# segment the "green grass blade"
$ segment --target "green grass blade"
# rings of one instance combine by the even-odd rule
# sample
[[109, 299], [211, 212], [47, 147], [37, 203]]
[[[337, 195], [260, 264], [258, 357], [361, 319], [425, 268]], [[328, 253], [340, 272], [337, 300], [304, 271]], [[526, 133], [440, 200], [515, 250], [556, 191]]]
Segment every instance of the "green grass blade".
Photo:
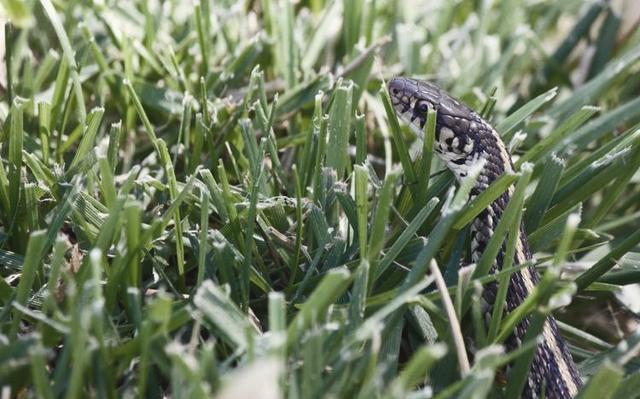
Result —
[[[16, 303], [24, 306], [27, 304], [27, 300], [32, 288], [36, 275], [36, 273], [43, 259], [46, 242], [46, 238], [45, 231], [39, 230], [31, 234], [27, 245], [27, 249], [21, 275], [20, 281], [16, 290], [16, 295], [15, 299]], [[14, 309], [10, 333], [11, 337], [15, 338], [18, 333], [22, 314]]]

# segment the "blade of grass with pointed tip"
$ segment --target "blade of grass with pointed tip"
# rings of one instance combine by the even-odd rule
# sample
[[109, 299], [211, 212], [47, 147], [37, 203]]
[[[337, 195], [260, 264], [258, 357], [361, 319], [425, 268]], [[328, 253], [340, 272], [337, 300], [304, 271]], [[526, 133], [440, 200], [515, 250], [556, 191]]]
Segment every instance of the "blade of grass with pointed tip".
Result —
[[376, 281], [393, 262], [403, 249], [422, 226], [431, 213], [433, 212], [439, 202], [439, 198], [432, 198], [416, 215], [406, 228], [405, 227], [400, 235], [386, 252], [378, 264], [375, 274], [374, 281]]
[[320, 315], [324, 314], [325, 310], [345, 291], [352, 280], [352, 275], [344, 268], [338, 268], [328, 272], [318, 284], [315, 289], [301, 307], [298, 313], [290, 323], [287, 330], [287, 347], [291, 347], [298, 338], [308, 327], [312, 320]]
[[89, 152], [94, 146], [94, 142], [104, 114], [104, 108], [94, 108], [87, 117], [86, 127], [83, 131], [81, 142], [75, 152], [75, 155], [69, 167], [72, 168], [78, 165], [79, 162], [86, 157]]
[[383, 103], [389, 123], [391, 127], [392, 138], [402, 165], [407, 185], [413, 185], [417, 180], [417, 176], [413, 167], [413, 165], [402, 134], [399, 123], [391, 102], [386, 86], [384, 84], [380, 89], [379, 94]]
[[328, 141], [326, 151], [326, 160], [327, 166], [335, 169], [339, 180], [344, 175], [344, 171], [346, 167], [348, 152], [348, 147], [350, 132], [352, 102], [353, 90], [353, 84], [350, 83], [345, 86], [338, 87], [329, 113], [328, 136]]
[[558, 144], [563, 138], [566, 139], [582, 125], [592, 116], [599, 111], [599, 108], [590, 106], [583, 106], [580, 110], [575, 113], [546, 137], [537, 143], [522, 156], [518, 160], [515, 164], [516, 168], [520, 167], [524, 162], [536, 162], [540, 160]]
[[23, 104], [17, 99], [12, 102], [11, 112], [8, 160], [9, 166], [8, 181], [9, 185], [8, 196], [9, 201], [8, 216], [11, 218], [8, 227], [15, 228], [16, 219], [20, 205], [21, 183], [20, 185], [21, 175], [21, 171], [23, 160], [22, 154], [23, 148]]
[[424, 129], [422, 156], [418, 167], [417, 178], [419, 198], [427, 198], [427, 194], [429, 186], [429, 182], [431, 177], [431, 169], [433, 158], [433, 145], [435, 138], [435, 133], [437, 117], [437, 111], [430, 108], [427, 113], [427, 117]]
[[502, 175], [485, 190], [472, 200], [469, 204], [460, 214], [453, 227], [454, 229], [459, 230], [470, 223], [473, 220], [490, 204], [503, 194], [517, 179], [518, 175], [514, 173], [506, 173]]
[[545, 212], [549, 206], [556, 190], [562, 174], [564, 170], [565, 162], [551, 153], [549, 160], [543, 167], [543, 171], [537, 184], [536, 189], [529, 199], [525, 213], [524, 219], [525, 223], [525, 230], [528, 232], [533, 232], [539, 227]]
[[384, 245], [385, 234], [385, 230], [388, 223], [389, 214], [391, 208], [398, 174], [392, 173], [386, 175], [382, 188], [377, 196], [377, 200], [375, 212], [372, 219], [371, 234], [368, 247], [369, 249], [369, 262], [374, 263], [379, 257]]
[[[39, 230], [32, 233], [29, 238], [24, 262], [19, 283], [16, 291], [15, 302], [21, 305], [26, 305], [28, 297], [33, 285], [39, 265], [42, 261], [43, 253], [46, 248], [46, 235], [44, 230]], [[12, 322], [9, 336], [15, 339], [18, 333], [22, 314], [14, 309]]]
[[242, 350], [246, 349], [249, 343], [248, 337], [254, 333], [247, 317], [221, 288], [215, 285], [210, 281], [205, 281], [195, 294], [194, 301], [194, 306], [203, 313], [205, 321], [211, 325], [220, 335], [221, 339], [235, 348]]
[[354, 165], [355, 187], [355, 196], [357, 211], [357, 234], [360, 250], [360, 255], [361, 259], [365, 259], [369, 255], [367, 237], [368, 224], [367, 220], [368, 212], [368, 173], [367, 169], [359, 165]]

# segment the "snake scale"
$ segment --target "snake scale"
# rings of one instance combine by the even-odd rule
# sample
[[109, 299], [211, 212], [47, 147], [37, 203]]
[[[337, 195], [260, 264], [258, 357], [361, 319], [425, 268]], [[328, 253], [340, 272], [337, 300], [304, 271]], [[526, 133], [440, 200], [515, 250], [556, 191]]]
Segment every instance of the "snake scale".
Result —
[[[389, 94], [397, 115], [407, 123], [421, 137], [428, 110], [435, 109], [437, 113], [434, 150], [459, 181], [469, 173], [470, 168], [481, 160], [485, 163], [474, 187], [471, 191], [471, 197], [477, 196], [502, 174], [514, 170], [511, 158], [502, 140], [494, 128], [473, 110], [432, 83], [398, 76], [388, 83]], [[570, 398], [575, 396], [582, 383], [574, 362], [563, 339], [560, 335], [555, 319], [549, 316], [544, 323], [542, 337], [534, 355], [526, 384], [521, 396], [525, 398], [540, 398], [542, 390], [547, 398]], [[512, 186], [473, 220], [471, 227], [471, 240], [472, 262], [478, 262], [513, 192]], [[506, 312], [512, 312], [531, 293], [540, 278], [536, 268], [528, 267], [512, 275], [507, 295]], [[521, 225], [513, 264], [521, 264], [532, 258], [525, 233]], [[508, 351], [519, 347], [531, 320], [525, 318], [517, 326], [505, 343]], [[497, 283], [486, 285], [483, 296], [490, 305], [495, 301]], [[492, 274], [503, 266], [504, 245], [491, 269]]]

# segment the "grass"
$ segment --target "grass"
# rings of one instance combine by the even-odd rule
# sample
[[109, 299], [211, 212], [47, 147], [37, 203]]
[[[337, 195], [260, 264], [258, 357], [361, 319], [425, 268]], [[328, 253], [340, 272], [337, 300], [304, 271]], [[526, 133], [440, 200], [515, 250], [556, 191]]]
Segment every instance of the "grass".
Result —
[[[602, 1], [512, 2], [358, 0], [354, 1], [199, 1], [192, 7], [175, 0], [156, 1], [2, 0], [0, 7], [13, 22], [5, 22], [4, 78], [0, 82], [0, 384], [4, 397], [255, 397], [313, 398], [317, 397], [446, 398], [517, 397], [536, 341], [533, 331], [518, 350], [505, 354], [500, 344], [522, 316], [532, 315], [534, 321], [555, 310], [586, 383], [581, 398], [629, 398], [640, 393], [640, 335], [634, 310], [640, 300], [627, 289], [640, 282], [640, 109], [637, 105], [640, 86], [640, 30], [623, 30], [619, 13]], [[390, 106], [384, 82], [399, 74], [432, 79], [488, 117], [511, 148], [517, 168], [469, 203], [473, 174], [458, 186], [430, 151], [436, 115], [429, 115], [424, 144], [397, 121]], [[496, 310], [486, 324], [479, 298], [482, 284], [496, 279], [502, 288], [519, 265], [508, 265], [497, 275], [486, 274], [502, 242], [511, 253], [520, 219], [525, 225], [542, 279], [534, 296], [505, 319]], [[469, 259], [468, 226], [475, 216], [510, 185], [515, 185], [513, 199], [478, 266], [459, 269], [459, 259]], [[596, 312], [607, 326], [604, 333], [581, 315]], [[508, 379], [501, 382], [506, 364], [515, 364]]]

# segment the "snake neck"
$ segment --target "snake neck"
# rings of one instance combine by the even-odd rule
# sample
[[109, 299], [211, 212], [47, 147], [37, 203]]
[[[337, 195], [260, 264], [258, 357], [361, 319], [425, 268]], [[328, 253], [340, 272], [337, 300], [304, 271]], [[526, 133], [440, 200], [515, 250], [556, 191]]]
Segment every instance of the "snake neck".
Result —
[[[542, 330], [543, 339], [536, 350], [522, 398], [538, 398], [544, 385], [547, 398], [562, 399], [574, 397], [582, 383], [579, 374], [566, 345], [562, 339], [555, 319], [549, 315], [544, 323]], [[477, 263], [484, 252], [511, 197], [514, 188], [510, 188], [475, 218], [471, 226], [471, 246], [473, 263]], [[535, 267], [528, 266], [512, 274], [509, 283], [505, 308], [506, 314], [511, 313], [533, 292], [541, 279]], [[519, 225], [517, 233], [513, 265], [523, 264], [532, 257], [529, 248], [523, 226]], [[530, 318], [528, 317], [520, 321], [505, 343], [508, 350], [513, 350], [521, 346], [530, 324]], [[489, 273], [495, 273], [505, 265], [506, 246], [503, 242]], [[483, 293], [484, 299], [491, 305], [495, 304], [498, 287], [497, 282], [487, 284]], [[487, 187], [480, 183], [472, 191], [472, 196], [477, 195]]]
[[[465, 121], [470, 126], [465, 135], [459, 131], [455, 134], [448, 126], [453, 126], [457, 123], [456, 119], [445, 115], [439, 116], [440, 119], [434, 143], [434, 151], [454, 175], [457, 181], [461, 182], [478, 162], [483, 162], [483, 166], [471, 192], [470, 199], [474, 198], [486, 189], [503, 174], [513, 172], [513, 166], [510, 155], [498, 133], [485, 121], [478, 115], [474, 113], [469, 116], [469, 120]], [[477, 262], [482, 255], [513, 193], [513, 186], [511, 186], [475, 218], [471, 227], [471, 245], [472, 261]], [[516, 248], [513, 265], [522, 264], [531, 258], [526, 236], [521, 225], [516, 242]], [[499, 254], [496, 263], [497, 268], [501, 268], [504, 255], [504, 245]], [[536, 284], [535, 278], [532, 283]]]
[[[478, 162], [482, 162], [483, 166], [472, 190], [470, 199], [474, 198], [486, 189], [502, 175], [506, 173], [513, 173], [513, 165], [510, 156], [498, 132], [476, 113], [471, 113], [465, 123], [469, 125], [465, 133], [459, 130], [455, 132], [447, 126], [455, 127], [459, 123], [455, 118], [445, 115], [439, 116], [440, 119], [434, 143], [434, 151], [453, 173], [457, 181], [461, 182]], [[513, 193], [513, 185], [506, 190], [496, 200], [480, 213], [471, 225], [471, 246], [473, 262], [477, 262], [484, 251]], [[516, 243], [516, 250], [514, 260], [515, 265], [525, 263], [531, 256], [523, 228], [520, 226]], [[498, 256], [497, 267], [502, 268], [503, 249]]]
[[[474, 121], [475, 133], [465, 137], [458, 134], [452, 141], [450, 131], [446, 128], [440, 128], [435, 140], [435, 151], [454, 174], [459, 182], [467, 176], [476, 162], [483, 161], [484, 165], [471, 192], [471, 200], [488, 188], [501, 174], [513, 172], [513, 166], [510, 155], [497, 132], [480, 117]], [[546, 396], [550, 398], [570, 398], [576, 395], [581, 382], [578, 372], [566, 345], [560, 336], [556, 321], [552, 317], [548, 317], [543, 326], [542, 335], [544, 339], [535, 352], [527, 383], [522, 394], [522, 398], [538, 398], [542, 386], [546, 386]], [[513, 186], [511, 186], [475, 218], [471, 226], [471, 254], [474, 264], [479, 261], [491, 239], [513, 193]], [[505, 312], [510, 313], [520, 305], [535, 289], [541, 278], [534, 267], [526, 267], [512, 274], [509, 284]], [[532, 258], [524, 229], [521, 223], [517, 231], [515, 252], [512, 264], [517, 265], [523, 264]], [[509, 351], [520, 346], [530, 324], [530, 318], [525, 318], [516, 327], [513, 333], [505, 343]], [[504, 241], [489, 272], [493, 274], [502, 269], [505, 263], [506, 247]], [[487, 284], [483, 296], [491, 306], [495, 303], [497, 291], [497, 282]], [[460, 145], [460, 140], [465, 140], [465, 146]]]

